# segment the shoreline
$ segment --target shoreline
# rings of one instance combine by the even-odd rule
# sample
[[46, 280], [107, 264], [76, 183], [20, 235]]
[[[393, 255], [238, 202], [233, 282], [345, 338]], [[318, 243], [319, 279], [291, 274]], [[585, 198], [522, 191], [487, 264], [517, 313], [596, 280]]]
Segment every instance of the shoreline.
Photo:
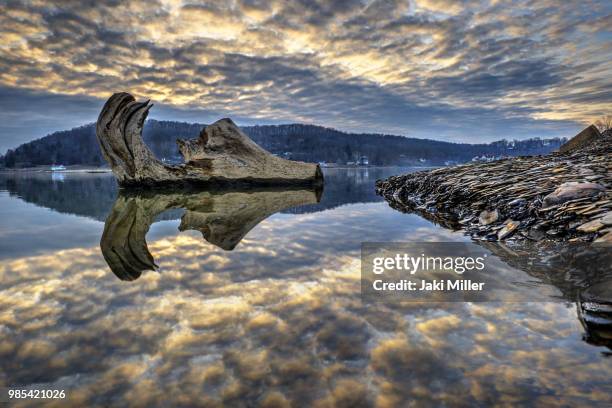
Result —
[[[51, 170], [49, 164], [48, 166], [44, 166], [24, 168], [0, 168], [0, 174], [3, 173], [109, 173], [113, 171], [107, 167], [97, 167], [83, 166], [79, 165], [72, 168], [69, 166], [64, 170]], [[325, 166], [321, 169], [362, 169], [366, 170], [369, 169], [392, 168], [410, 168], [431, 169], [438, 168], [438, 166], [417, 166], [395, 165], [375, 166], [377, 165], [359, 166], [337, 165], [339, 166]]]
[[460, 230], [475, 240], [488, 241], [516, 240], [586, 242], [612, 242], [612, 132], [606, 132], [584, 145], [543, 156], [522, 156], [484, 163], [472, 163], [396, 176], [376, 181], [376, 193], [384, 198], [392, 208], [409, 213], [417, 213], [434, 222], [452, 230]]
[[40, 167], [20, 168], [17, 169], [13, 168], [0, 168], [0, 174], [5, 173], [53, 173], [57, 174], [76, 173], [111, 173], [111, 168], [101, 167], [75, 166], [74, 168], [68, 167], [64, 170], [51, 170], [49, 167], [51, 166], [38, 166]]

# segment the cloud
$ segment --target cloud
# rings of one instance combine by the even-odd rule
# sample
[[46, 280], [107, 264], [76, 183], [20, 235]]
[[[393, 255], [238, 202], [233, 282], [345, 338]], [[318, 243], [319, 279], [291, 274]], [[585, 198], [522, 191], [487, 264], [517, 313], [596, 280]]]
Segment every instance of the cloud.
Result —
[[16, 88], [12, 88], [0, 86], [0, 152], [10, 147], [14, 147], [24, 141], [38, 138], [43, 136], [51, 130], [61, 130], [78, 126], [95, 121], [102, 106], [97, 98], [82, 96], [72, 96], [37, 92]]
[[[229, 3], [158, 0], [145, 2], [7, 2], [0, 17], [0, 85], [11, 92], [27, 92], [30, 98], [36, 96], [40, 106], [57, 95], [78, 102], [84, 98], [102, 103], [113, 91], [128, 90], [141, 98], [150, 98], [173, 111], [241, 117], [246, 122], [311, 122], [353, 131], [372, 131], [473, 141], [532, 136], [567, 136], [610, 109], [612, 81], [607, 68], [611, 61], [609, 23], [612, 7], [605, 1], [551, 3], [519, 1], [509, 6], [502, 2], [449, 2], [445, 0], [393, 1], [240, 1]], [[11, 146], [43, 130], [60, 130], [52, 122], [38, 119], [26, 124], [13, 117], [3, 122], [1, 146]], [[58, 123], [76, 123], [76, 114], [55, 109]], [[485, 131], [474, 131], [472, 113]], [[87, 114], [88, 121], [95, 121], [95, 114]], [[24, 114], [35, 110], [22, 106]]]

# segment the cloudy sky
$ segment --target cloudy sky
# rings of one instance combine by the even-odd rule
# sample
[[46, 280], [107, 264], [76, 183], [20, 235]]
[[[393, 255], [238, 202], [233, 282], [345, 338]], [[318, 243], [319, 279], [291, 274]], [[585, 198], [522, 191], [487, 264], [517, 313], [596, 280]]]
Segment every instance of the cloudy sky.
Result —
[[120, 1], [111, 0], [35, 1], [3, 2], [0, 6], [0, 151], [49, 133], [95, 121], [104, 101], [115, 91], [129, 91], [139, 98], [151, 98], [156, 105], [150, 117], [205, 123], [229, 115], [240, 124], [301, 122], [318, 124], [350, 131], [390, 133], [439, 139], [476, 142], [510, 138], [569, 136], [612, 108], [612, 3], [608, 1], [505, 1], [393, 0], [262, 1], [254, 0], [202, 2], [174, 0]]

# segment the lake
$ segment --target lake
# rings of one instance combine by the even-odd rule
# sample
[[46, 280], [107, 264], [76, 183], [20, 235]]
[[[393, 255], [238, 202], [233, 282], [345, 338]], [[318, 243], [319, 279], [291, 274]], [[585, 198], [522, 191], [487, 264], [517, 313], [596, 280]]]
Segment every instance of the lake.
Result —
[[542, 297], [522, 302], [365, 302], [361, 295], [360, 251], [362, 242], [470, 242], [463, 234], [444, 229], [423, 218], [393, 210], [374, 191], [375, 179], [415, 170], [406, 168], [325, 169], [326, 184], [323, 193], [304, 190], [208, 191], [120, 194], [112, 174], [17, 173], [0, 175], [0, 387], [64, 390], [67, 396], [60, 406], [343, 406], [479, 406], [483, 405], [604, 406], [612, 405], [612, 308], [605, 302], [593, 309], [592, 303], [579, 301], [587, 291], [606, 297], [612, 281], [594, 277], [575, 279], [552, 261], [513, 255], [512, 247], [482, 246], [504, 269], [520, 293], [537, 293]]

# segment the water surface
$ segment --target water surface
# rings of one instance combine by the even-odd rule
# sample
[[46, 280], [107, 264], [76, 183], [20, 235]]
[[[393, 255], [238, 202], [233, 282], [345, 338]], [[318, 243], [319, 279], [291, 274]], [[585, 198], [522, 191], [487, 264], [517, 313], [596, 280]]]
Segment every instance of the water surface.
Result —
[[557, 301], [523, 303], [364, 303], [360, 296], [360, 246], [363, 241], [466, 241], [465, 236], [441, 228], [420, 217], [395, 211], [373, 193], [374, 180], [412, 169], [326, 169], [326, 188], [321, 196], [309, 191], [193, 192], [186, 194], [119, 194], [111, 174], [3, 174], [0, 181], [0, 387], [64, 388], [69, 398], [61, 405], [208, 406], [400, 406], [405, 405], [430, 406], [527, 405], [609, 406], [612, 401], [612, 371], [604, 322], [592, 332], [580, 321], [576, 300], [556, 281], [499, 255], [500, 260], [555, 297]]

